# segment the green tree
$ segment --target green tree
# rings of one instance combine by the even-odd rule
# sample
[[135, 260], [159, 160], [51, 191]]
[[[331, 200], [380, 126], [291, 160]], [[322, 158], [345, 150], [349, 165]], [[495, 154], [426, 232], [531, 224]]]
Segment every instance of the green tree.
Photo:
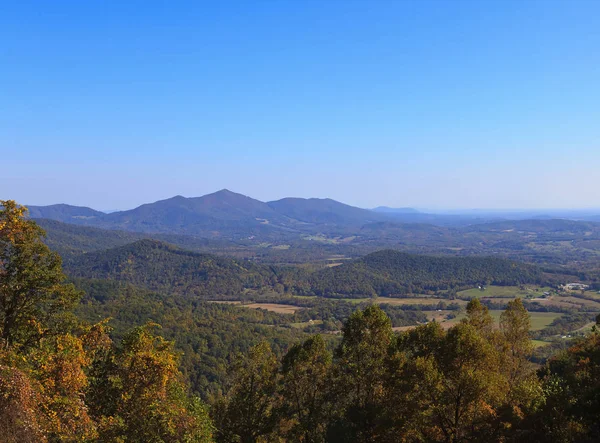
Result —
[[553, 357], [548, 361], [547, 366], [540, 371], [543, 382], [544, 403], [536, 413], [528, 417], [529, 433], [525, 434], [523, 441], [532, 439], [532, 435], [539, 438], [538, 441], [563, 443], [575, 441], [600, 441], [600, 423], [598, 419], [600, 415], [600, 334], [597, 330], [586, 337], [577, 341], [575, 345]]
[[66, 284], [60, 256], [50, 250], [42, 241], [45, 232], [34, 222], [25, 218], [27, 209], [11, 200], [0, 201], [0, 340], [4, 346], [25, 348], [35, 345], [41, 338], [58, 331], [64, 323], [69, 311], [81, 296], [72, 284]]
[[494, 321], [489, 312], [487, 307], [481, 304], [480, 300], [477, 298], [473, 298], [467, 305], [466, 309], [467, 317], [463, 321], [469, 324], [486, 337], [490, 337], [493, 333]]
[[435, 345], [434, 353], [422, 353], [411, 361], [405, 373], [413, 387], [411, 397], [418, 406], [419, 412], [413, 416], [412, 432], [419, 440], [447, 442], [480, 441], [494, 441], [498, 440], [495, 427], [496, 412], [502, 401], [505, 389], [499, 369], [499, 358], [493, 346], [470, 324], [463, 322], [452, 328], [441, 337], [441, 342]]
[[336, 379], [337, 401], [343, 408], [340, 419], [329, 431], [329, 439], [359, 441], [368, 442], [377, 440], [381, 431], [380, 426], [385, 400], [385, 387], [387, 372], [386, 363], [394, 338], [390, 318], [375, 304], [364, 309], [355, 311], [344, 324], [342, 341], [336, 352]]
[[530, 326], [530, 316], [519, 298], [508, 303], [507, 308], [500, 316], [500, 328], [502, 348], [501, 353], [503, 358], [502, 365], [508, 384], [508, 397], [507, 402], [510, 406], [511, 414], [514, 420], [522, 417], [526, 409], [535, 408], [541, 397], [541, 387], [533, 365], [529, 360], [533, 351], [533, 345], [529, 334]]
[[234, 366], [232, 383], [227, 395], [219, 400], [213, 409], [213, 417], [218, 429], [217, 440], [224, 442], [232, 442], [253, 443], [272, 433], [279, 421], [277, 410], [279, 401], [278, 396], [278, 362], [268, 343], [262, 342], [250, 349], [247, 357], [239, 356]]
[[329, 380], [332, 357], [320, 335], [316, 335], [310, 338], [303, 343], [293, 346], [284, 357], [282, 363], [283, 385], [282, 395], [283, 399], [283, 406], [282, 411], [285, 417], [292, 422], [292, 426], [286, 435], [289, 440], [314, 443], [324, 441], [327, 422], [329, 415]]

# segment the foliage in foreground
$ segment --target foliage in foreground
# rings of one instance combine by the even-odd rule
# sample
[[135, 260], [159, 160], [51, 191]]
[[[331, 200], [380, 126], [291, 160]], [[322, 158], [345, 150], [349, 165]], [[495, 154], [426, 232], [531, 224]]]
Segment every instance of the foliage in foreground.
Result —
[[573, 348], [551, 360], [546, 367], [538, 371], [529, 361], [533, 346], [528, 336], [529, 316], [520, 300], [512, 301], [502, 315], [499, 328], [495, 328], [486, 307], [474, 299], [468, 306], [467, 318], [446, 332], [435, 321], [396, 336], [392, 331], [389, 318], [376, 305], [357, 311], [344, 324], [342, 342], [332, 355], [319, 335], [295, 346], [278, 363], [266, 343], [257, 346], [246, 356], [239, 356], [227, 394], [218, 399], [211, 412], [217, 427], [217, 442], [258, 442], [281, 441], [324, 442], [564, 442], [595, 441], [599, 438], [597, 419], [600, 408], [600, 335], [595, 332]]
[[62, 274], [60, 257], [50, 251], [40, 240], [44, 232], [33, 222], [24, 218], [25, 209], [11, 201], [0, 201], [0, 351], [0, 442], [57, 442], [61, 441], [104, 442], [202, 442], [212, 441], [212, 426], [204, 405], [186, 392], [178, 366], [178, 359], [171, 343], [154, 334], [151, 325], [135, 328], [117, 345], [109, 338], [104, 321], [91, 327], [76, 322], [70, 311], [79, 295]]

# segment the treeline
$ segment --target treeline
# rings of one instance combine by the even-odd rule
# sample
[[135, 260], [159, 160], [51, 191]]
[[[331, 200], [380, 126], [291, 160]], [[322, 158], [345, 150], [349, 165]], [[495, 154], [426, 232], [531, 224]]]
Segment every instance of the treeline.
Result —
[[178, 358], [172, 343], [155, 334], [151, 325], [134, 328], [128, 332], [120, 343], [115, 343], [109, 336], [105, 320], [90, 326], [80, 322], [71, 313], [81, 295], [72, 284], [66, 283], [58, 254], [51, 252], [41, 240], [43, 232], [36, 224], [24, 218], [24, 209], [11, 201], [0, 201], [0, 443], [78, 442], [212, 442], [213, 427], [205, 404], [197, 397], [190, 395], [178, 367]]
[[493, 320], [484, 306], [476, 298], [468, 304], [466, 318], [446, 332], [435, 321], [399, 335], [393, 334], [389, 317], [375, 305], [353, 313], [344, 326], [342, 341], [332, 354], [320, 336], [314, 336], [291, 348], [282, 359], [277, 359], [265, 341], [239, 357], [233, 366], [231, 382], [225, 395], [215, 399], [211, 408], [218, 442], [257, 442], [280, 441], [331, 442], [589, 442], [600, 440], [600, 429], [597, 418], [600, 410], [600, 334], [596, 331], [573, 347], [553, 358], [538, 371], [529, 361], [533, 347], [528, 335], [530, 323], [528, 314], [519, 299], [512, 302], [501, 316], [499, 329], [493, 327]]
[[70, 259], [66, 265], [67, 273], [73, 277], [117, 280], [154, 290], [167, 290], [174, 293], [207, 297], [230, 295], [260, 294], [268, 292], [313, 295], [338, 298], [347, 297], [361, 298], [375, 296], [405, 295], [417, 293], [458, 290], [480, 284], [515, 285], [526, 283], [541, 283], [544, 275], [537, 267], [498, 258], [474, 257], [438, 257], [413, 255], [390, 250], [380, 251], [338, 266], [312, 271], [308, 268], [268, 266], [245, 261], [182, 250], [158, 241], [145, 239], [122, 247], [79, 255]]

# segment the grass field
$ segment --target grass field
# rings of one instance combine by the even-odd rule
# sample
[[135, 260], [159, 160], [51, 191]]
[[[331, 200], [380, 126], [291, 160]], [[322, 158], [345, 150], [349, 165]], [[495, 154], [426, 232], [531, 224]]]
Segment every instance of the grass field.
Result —
[[241, 305], [241, 307], [253, 309], [264, 309], [268, 311], [284, 314], [292, 314], [299, 310], [304, 308], [292, 305], [288, 305], [271, 303], [253, 303], [251, 304]]
[[462, 298], [466, 298], [470, 299], [475, 298], [514, 298], [518, 297], [523, 298], [534, 298], [541, 297], [544, 291], [551, 291], [551, 288], [545, 287], [534, 287], [528, 286], [523, 290], [516, 286], [492, 286], [494, 285], [486, 287], [484, 291], [477, 288], [475, 288], [459, 292], [458, 296]]
[[[531, 331], [539, 330], [543, 329], [552, 323], [553, 320], [562, 316], [563, 314], [559, 313], [547, 312], [530, 312], [531, 324]], [[500, 316], [503, 311], [501, 310], [490, 310], [489, 312], [494, 319], [497, 325], [499, 322]]]
[[404, 305], [417, 305], [419, 304], [436, 306], [440, 302], [445, 302], [446, 304], [455, 303], [463, 306], [467, 304], [467, 302], [463, 300], [452, 300], [430, 297], [423, 297], [397, 298], [382, 297], [378, 297], [374, 299], [370, 298], [351, 299], [349, 298], [339, 300], [357, 304], [367, 302], [373, 302], [377, 304], [388, 304], [397, 306]]

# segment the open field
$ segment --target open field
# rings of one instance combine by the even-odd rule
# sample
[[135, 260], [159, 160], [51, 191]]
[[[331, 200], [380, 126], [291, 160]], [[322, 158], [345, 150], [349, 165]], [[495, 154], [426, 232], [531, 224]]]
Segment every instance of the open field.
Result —
[[462, 298], [514, 298], [518, 297], [523, 298], [534, 298], [541, 297], [543, 293], [552, 291], [552, 288], [544, 287], [526, 286], [524, 290], [523, 290], [516, 286], [496, 286], [492, 285], [487, 287], [483, 290], [476, 288], [458, 292], [458, 296]]
[[[531, 329], [532, 331], [544, 329], [546, 327], [551, 324], [553, 320], [562, 316], [563, 314], [559, 313], [547, 312], [530, 312], [531, 324]], [[489, 310], [490, 314], [498, 325], [500, 317], [503, 311], [501, 310]]]
[[552, 295], [545, 298], [540, 298], [533, 300], [542, 305], [551, 305], [563, 308], [578, 309], [584, 307], [589, 308], [600, 311], [600, 301], [588, 300], [568, 295]]
[[600, 301], [596, 301], [570, 296], [564, 296], [560, 295], [562, 296], [557, 296], [557, 299], [562, 301], [565, 302], [579, 305], [589, 307], [600, 310]]
[[425, 297], [396, 298], [384, 297], [352, 299], [353, 298], [339, 299], [339, 300], [357, 304], [372, 302], [378, 304], [388, 304], [396, 306], [405, 305], [420, 305], [418, 304], [436, 306], [438, 303], [443, 302], [447, 304], [455, 303], [462, 306], [467, 304], [466, 301], [457, 299], [453, 300], [423, 296]]
[[420, 304], [427, 305], [436, 305], [441, 302], [448, 304], [452, 303], [456, 303], [460, 305], [466, 305], [467, 302], [460, 300], [451, 300], [438, 298], [428, 297], [401, 298], [377, 297], [374, 302], [378, 304], [403, 305], [416, 305]]
[[245, 308], [256, 309], [264, 309], [268, 311], [284, 314], [292, 314], [299, 310], [303, 309], [305, 308], [299, 306], [282, 304], [272, 303], [258, 303], [244, 304], [240, 301], [210, 301], [210, 303], [226, 304], [230, 304]]
[[292, 314], [299, 310], [304, 308], [292, 305], [288, 305], [272, 303], [253, 303], [249, 304], [241, 305], [241, 307], [253, 309], [264, 309], [268, 311], [284, 314]]

